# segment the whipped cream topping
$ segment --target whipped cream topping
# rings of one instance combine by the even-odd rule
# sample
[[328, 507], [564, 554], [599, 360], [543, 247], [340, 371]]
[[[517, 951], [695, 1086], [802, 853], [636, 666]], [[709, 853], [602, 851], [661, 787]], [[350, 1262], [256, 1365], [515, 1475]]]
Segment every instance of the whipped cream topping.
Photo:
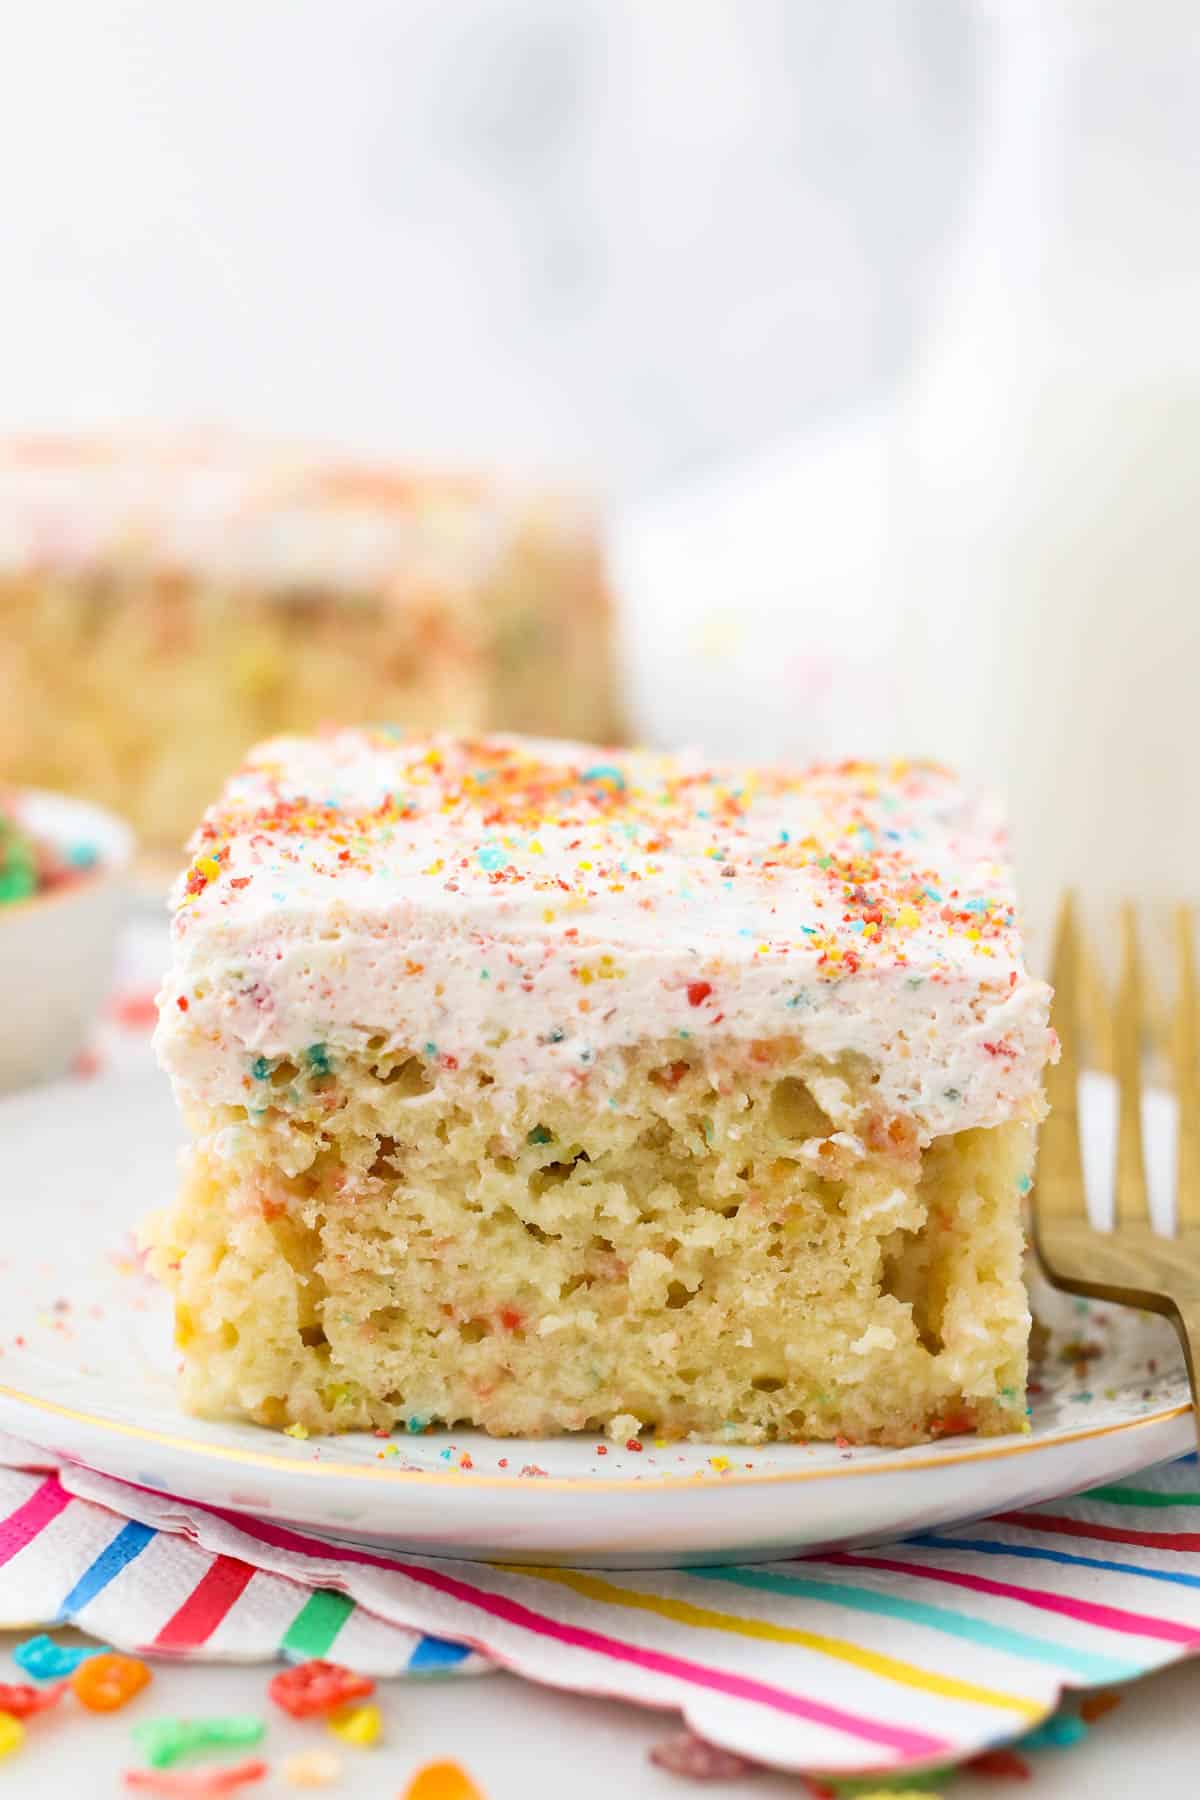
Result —
[[317, 1054], [320, 1066], [375, 1039], [455, 1066], [480, 1057], [503, 1088], [607, 1082], [606, 1052], [654, 1039], [702, 1052], [707, 1044], [795, 1037], [815, 1057], [857, 1054], [873, 1065], [879, 1107], [914, 1118], [923, 1137], [1037, 1113], [1042, 1066], [1054, 1052], [1047, 986], [1025, 970], [1001, 822], [943, 768], [908, 762], [785, 769], [710, 767], [699, 758], [504, 737], [407, 740], [393, 733], [351, 731], [261, 745], [204, 818], [173, 894], [173, 959], [161, 996], [157, 1050], [183, 1098], [249, 1106], [268, 1059]]

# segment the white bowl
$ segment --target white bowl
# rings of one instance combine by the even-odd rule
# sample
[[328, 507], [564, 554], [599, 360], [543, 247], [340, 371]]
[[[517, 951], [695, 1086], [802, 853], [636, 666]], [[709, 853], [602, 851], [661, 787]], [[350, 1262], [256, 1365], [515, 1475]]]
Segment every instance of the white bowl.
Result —
[[0, 992], [4, 1025], [0, 1035], [0, 1092], [64, 1074], [85, 1040], [111, 986], [116, 941], [126, 906], [128, 871], [134, 845], [133, 833], [113, 814], [68, 796], [26, 788], [15, 795], [20, 820], [33, 836], [68, 853], [89, 845], [97, 858], [75, 881], [22, 901], [0, 906]]

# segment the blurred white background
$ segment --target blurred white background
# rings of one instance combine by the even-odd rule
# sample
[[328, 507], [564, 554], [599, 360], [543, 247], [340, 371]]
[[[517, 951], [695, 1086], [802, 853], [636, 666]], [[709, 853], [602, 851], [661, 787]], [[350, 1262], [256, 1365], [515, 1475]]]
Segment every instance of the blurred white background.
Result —
[[128, 418], [213, 419], [385, 448], [572, 465], [622, 497], [655, 489], [694, 464], [725, 458], [872, 396], [895, 380], [909, 357], [941, 252], [961, 207], [970, 134], [970, 15], [937, 0], [474, 0], [44, 0], [9, 19], [0, 82], [0, 287], [6, 327], [0, 352], [0, 423], [105, 423]]
[[76, 0], [43, 0], [9, 22], [0, 74], [0, 429], [198, 420], [394, 453], [552, 468], [589, 482], [612, 501], [630, 677], [642, 735], [753, 756], [913, 751], [952, 757], [1012, 794], [1022, 858], [1042, 899], [1068, 876], [1112, 893], [1200, 891], [1200, 794], [1190, 730], [1200, 672], [1200, 240], [1200, 9], [1187, 0], [551, 0]]

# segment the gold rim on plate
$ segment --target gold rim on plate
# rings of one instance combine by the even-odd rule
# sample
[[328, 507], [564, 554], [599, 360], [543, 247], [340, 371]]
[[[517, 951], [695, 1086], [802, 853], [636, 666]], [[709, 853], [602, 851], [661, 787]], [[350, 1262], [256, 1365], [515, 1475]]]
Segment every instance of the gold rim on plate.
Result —
[[[1144, 1416], [1115, 1423], [1079, 1429], [1049, 1439], [1023, 1438], [1020, 1442], [973, 1447], [951, 1455], [926, 1456], [897, 1465], [877, 1462], [788, 1471], [740, 1472], [731, 1470], [717, 1475], [698, 1470], [691, 1474], [605, 1480], [564, 1477], [539, 1477], [537, 1485], [540, 1491], [637, 1492], [702, 1484], [722, 1487], [796, 1483], [954, 1467], [1037, 1452], [1051, 1444], [1064, 1446], [1171, 1421], [1192, 1411], [1191, 1400]], [[0, 1397], [115, 1434], [222, 1461], [308, 1476], [329, 1476], [416, 1485], [463, 1486], [464, 1476], [458, 1471], [410, 1470], [319, 1461], [301, 1462], [265, 1451], [208, 1445], [189, 1438], [100, 1417], [0, 1384]], [[488, 1476], [471, 1474], [467, 1479], [474, 1488], [525, 1488], [528, 1480], [520, 1476]]]

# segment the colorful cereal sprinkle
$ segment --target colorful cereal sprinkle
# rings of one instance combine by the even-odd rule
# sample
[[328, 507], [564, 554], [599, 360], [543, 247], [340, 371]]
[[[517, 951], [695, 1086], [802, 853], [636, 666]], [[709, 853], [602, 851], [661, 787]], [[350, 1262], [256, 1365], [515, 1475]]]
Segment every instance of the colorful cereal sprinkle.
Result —
[[369, 1705], [342, 1707], [328, 1716], [328, 1728], [342, 1741], [364, 1749], [379, 1743], [382, 1731], [382, 1715], [377, 1705]]
[[152, 1676], [149, 1666], [142, 1660], [111, 1652], [87, 1659], [80, 1664], [70, 1678], [70, 1685], [82, 1705], [90, 1711], [108, 1712], [120, 1709], [151, 1682]]
[[261, 1741], [265, 1730], [263, 1721], [251, 1715], [232, 1715], [191, 1720], [165, 1718], [145, 1721], [133, 1728], [134, 1741], [147, 1762], [157, 1769], [168, 1767], [185, 1756], [204, 1750], [254, 1747]]
[[285, 1782], [298, 1788], [316, 1788], [331, 1785], [339, 1779], [342, 1768], [341, 1761], [333, 1752], [325, 1750], [311, 1750], [286, 1758], [282, 1763], [280, 1773]]
[[28, 1684], [0, 1684], [0, 1711], [16, 1718], [23, 1719], [53, 1707], [58, 1703], [67, 1686], [67, 1682], [60, 1682], [52, 1686], [40, 1689]]
[[13, 1659], [21, 1669], [35, 1681], [53, 1680], [72, 1675], [83, 1662], [93, 1657], [112, 1653], [106, 1646], [61, 1646], [44, 1633], [18, 1644], [13, 1651]]
[[655, 1765], [684, 1778], [700, 1781], [729, 1781], [754, 1772], [763, 1766], [739, 1754], [717, 1746], [690, 1732], [685, 1731], [662, 1740], [649, 1750], [649, 1760]]
[[416, 1772], [403, 1792], [403, 1800], [485, 1800], [482, 1792], [457, 1761], [444, 1760], [425, 1765]]
[[334, 1711], [352, 1701], [369, 1697], [374, 1691], [376, 1683], [369, 1677], [360, 1675], [340, 1665], [320, 1659], [311, 1659], [278, 1673], [268, 1685], [268, 1697], [291, 1716], [298, 1719]]
[[124, 1772], [124, 1784], [128, 1788], [179, 1800], [203, 1800], [209, 1796], [223, 1796], [260, 1781], [267, 1776], [270, 1767], [264, 1760], [254, 1759], [231, 1765], [213, 1766], [178, 1772], [153, 1768], [143, 1769], [131, 1768]]

